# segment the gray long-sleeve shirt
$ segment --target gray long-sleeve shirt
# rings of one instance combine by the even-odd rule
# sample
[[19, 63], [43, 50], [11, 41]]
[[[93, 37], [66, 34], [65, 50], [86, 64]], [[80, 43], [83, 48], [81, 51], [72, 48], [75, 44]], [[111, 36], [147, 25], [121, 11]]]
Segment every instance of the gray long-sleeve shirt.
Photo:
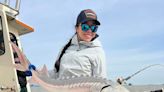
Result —
[[97, 76], [105, 78], [107, 78], [106, 71], [106, 66], [105, 55], [100, 42], [97, 38], [90, 42], [86, 42], [82, 41], [78, 42], [78, 40], [77, 35], [73, 35], [75, 36], [72, 39], [71, 44], [68, 48], [64, 54], [61, 59], [60, 65], [60, 69], [58, 73], [58, 78], [66, 77], [67, 76], [71, 77], [72, 76], [78, 76], [82, 75], [93, 76]]

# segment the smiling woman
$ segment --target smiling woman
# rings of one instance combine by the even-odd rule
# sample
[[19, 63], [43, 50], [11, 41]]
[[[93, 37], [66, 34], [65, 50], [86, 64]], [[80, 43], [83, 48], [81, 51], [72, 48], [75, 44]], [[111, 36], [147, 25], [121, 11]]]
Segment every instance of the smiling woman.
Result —
[[106, 74], [106, 67], [105, 55], [100, 42], [98, 39], [98, 34], [96, 33], [99, 25], [100, 25], [100, 23], [97, 19], [97, 15], [96, 14], [93, 10], [89, 9], [88, 9], [81, 11], [77, 18], [77, 20], [75, 28], [75, 34], [65, 46], [59, 55], [59, 56], [55, 64], [54, 72], [57, 77], [57, 78], [61, 78], [65, 76], [78, 76], [82, 75], [93, 76], [97, 76], [105, 78], [107, 77]]

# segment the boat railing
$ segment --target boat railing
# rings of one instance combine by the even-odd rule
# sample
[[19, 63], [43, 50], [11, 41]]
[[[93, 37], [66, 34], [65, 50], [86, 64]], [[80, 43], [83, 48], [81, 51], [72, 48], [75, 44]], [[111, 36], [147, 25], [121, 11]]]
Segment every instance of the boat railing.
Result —
[[17, 11], [19, 11], [20, 7], [21, 0], [0, 0], [0, 3], [4, 5]]

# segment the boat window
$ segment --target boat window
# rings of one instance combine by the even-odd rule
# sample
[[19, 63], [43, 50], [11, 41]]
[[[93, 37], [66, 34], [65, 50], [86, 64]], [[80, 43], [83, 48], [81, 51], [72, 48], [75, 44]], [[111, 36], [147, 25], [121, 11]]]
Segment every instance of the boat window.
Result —
[[0, 17], [0, 55], [2, 55], [6, 52], [5, 51], [4, 38], [3, 33], [2, 20], [1, 15]]

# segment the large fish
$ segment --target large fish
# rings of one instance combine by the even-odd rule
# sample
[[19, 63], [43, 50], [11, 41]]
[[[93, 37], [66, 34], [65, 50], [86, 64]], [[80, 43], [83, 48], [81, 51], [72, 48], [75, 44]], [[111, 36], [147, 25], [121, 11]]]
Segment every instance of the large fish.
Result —
[[[49, 77], [48, 74], [48, 70], [46, 74], [44, 73], [40, 73], [42, 72], [36, 69], [37, 70], [30, 70], [32, 71], [32, 75], [30, 81], [32, 83], [36, 83], [38, 84], [47, 90], [47, 92], [129, 92], [128, 90], [121, 85], [120, 85], [109, 80], [94, 76], [84, 76], [86, 75], [80, 76], [64, 77], [60, 79], [54, 79]], [[17, 70], [24, 71], [28, 70], [30, 63], [26, 57], [18, 47], [13, 43], [11, 43], [13, 49], [18, 55], [18, 57], [21, 63], [20, 64], [16, 64], [14, 65]]]

